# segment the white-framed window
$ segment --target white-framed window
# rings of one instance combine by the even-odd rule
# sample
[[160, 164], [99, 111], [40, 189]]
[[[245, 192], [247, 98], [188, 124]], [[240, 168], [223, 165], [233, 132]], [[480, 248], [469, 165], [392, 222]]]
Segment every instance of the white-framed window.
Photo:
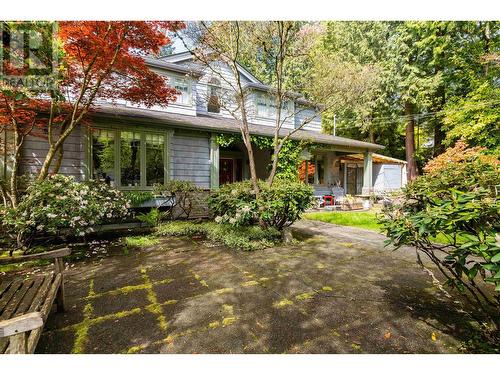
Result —
[[102, 181], [123, 190], [147, 190], [157, 183], [164, 184], [167, 180], [167, 172], [168, 168], [167, 159], [167, 133], [127, 128], [121, 130], [101, 128], [91, 130], [91, 150], [90, 154], [91, 178]]
[[208, 94], [207, 107], [207, 111], [213, 113], [220, 113], [221, 105], [221, 85], [220, 81], [216, 78], [211, 78], [208, 83]]
[[256, 93], [256, 108], [257, 116], [259, 117], [263, 117], [267, 118], [269, 113], [268, 108], [268, 101], [265, 94], [261, 93]]
[[[256, 111], [257, 117], [272, 119], [275, 119], [277, 114], [276, 107], [275, 98], [265, 93], [259, 92], [255, 94], [256, 98]], [[282, 104], [281, 118], [283, 119], [285, 116], [289, 116], [292, 112], [292, 102], [289, 100], [284, 100]]]
[[191, 105], [192, 102], [191, 97], [191, 83], [189, 79], [185, 77], [177, 77], [173, 76], [169, 78], [169, 86], [175, 88], [179, 93], [176, 100], [175, 104], [187, 105]]

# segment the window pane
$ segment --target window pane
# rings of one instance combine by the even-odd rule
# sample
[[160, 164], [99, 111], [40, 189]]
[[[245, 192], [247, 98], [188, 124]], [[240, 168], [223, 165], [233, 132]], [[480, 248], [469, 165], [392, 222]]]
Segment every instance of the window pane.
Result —
[[269, 112], [268, 117], [271, 118], [275, 118], [276, 116], [277, 111], [276, 110], [276, 104], [274, 100], [272, 99], [270, 99], [269, 104]]
[[214, 86], [208, 86], [209, 88], [209, 97], [207, 107], [208, 112], [215, 113], [220, 113], [220, 101], [219, 94], [220, 90], [218, 87]]
[[110, 131], [97, 129], [93, 131], [92, 136], [92, 178], [98, 180], [103, 181], [115, 187], [114, 163], [115, 161], [115, 136], [114, 132]]
[[266, 98], [264, 95], [260, 94], [258, 94], [257, 97], [257, 115], [261, 117], [268, 117], [268, 108]]
[[189, 85], [187, 81], [187, 80], [179, 78], [172, 78], [171, 81], [171, 86], [175, 88], [179, 93], [177, 97], [176, 103], [183, 104], [189, 104], [190, 100]]
[[132, 132], [121, 132], [120, 153], [121, 183], [123, 187], [140, 186], [140, 134]]
[[156, 183], [160, 184], [164, 184], [164, 136], [162, 135], [146, 134], [146, 180], [147, 186], [151, 186]]

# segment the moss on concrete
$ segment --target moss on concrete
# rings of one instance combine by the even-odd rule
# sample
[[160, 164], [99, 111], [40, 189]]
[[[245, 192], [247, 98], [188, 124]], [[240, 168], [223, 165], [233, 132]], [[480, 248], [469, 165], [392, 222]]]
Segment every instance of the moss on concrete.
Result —
[[273, 305], [274, 307], [279, 309], [283, 308], [287, 306], [293, 305], [293, 301], [285, 298], [277, 302]]

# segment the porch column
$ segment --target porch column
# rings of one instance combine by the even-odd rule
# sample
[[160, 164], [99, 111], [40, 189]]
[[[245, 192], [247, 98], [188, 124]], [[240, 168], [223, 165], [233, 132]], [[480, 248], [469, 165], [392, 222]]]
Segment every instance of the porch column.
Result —
[[333, 185], [334, 181], [334, 165], [333, 167], [335, 153], [329, 152], [325, 155], [325, 169], [324, 174], [325, 172], [325, 182], [328, 186]]
[[315, 168], [314, 173], [314, 184], [317, 185], [319, 184], [318, 164], [318, 160], [316, 156], [314, 159], [314, 164]]
[[212, 134], [210, 141], [210, 161], [211, 165], [210, 172], [210, 189], [217, 189], [219, 186], [219, 146], [216, 141], [216, 136]]
[[363, 180], [362, 195], [370, 195], [373, 190], [372, 167], [372, 153], [370, 152], [365, 152], [364, 155], [364, 161]]

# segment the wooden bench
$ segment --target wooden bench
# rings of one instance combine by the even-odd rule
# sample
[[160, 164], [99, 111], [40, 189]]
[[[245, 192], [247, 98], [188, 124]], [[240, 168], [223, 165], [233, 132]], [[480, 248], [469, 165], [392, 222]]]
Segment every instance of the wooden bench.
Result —
[[5, 353], [17, 354], [26, 353], [33, 353], [40, 337], [44, 325], [55, 300], [58, 312], [65, 310], [64, 280], [63, 272], [64, 268], [63, 257], [72, 253], [68, 248], [64, 248], [43, 253], [7, 258], [0, 258], [0, 264], [6, 264], [23, 262], [42, 259], [54, 259], [55, 272], [46, 274], [27, 277], [20, 277], [9, 280], [0, 280], [0, 354]]

